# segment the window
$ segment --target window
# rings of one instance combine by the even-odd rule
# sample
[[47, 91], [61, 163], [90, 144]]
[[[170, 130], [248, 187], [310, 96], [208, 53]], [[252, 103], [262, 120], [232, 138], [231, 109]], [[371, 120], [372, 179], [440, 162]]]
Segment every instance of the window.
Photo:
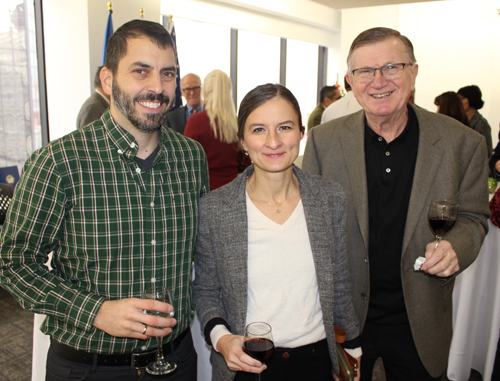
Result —
[[0, 9], [0, 145], [0, 167], [17, 165], [20, 169], [31, 153], [42, 145], [42, 135], [40, 121], [40, 109], [38, 95], [38, 84], [34, 21], [34, 2], [19, 0], [12, 0], [8, 2], [1, 2]]
[[238, 32], [238, 66], [237, 71], [238, 75], [237, 82], [237, 103], [238, 107], [245, 95], [251, 90], [259, 85], [269, 83], [279, 83], [280, 77], [280, 37], [267, 35], [259, 33], [240, 30]]
[[229, 77], [230, 73], [230, 28], [213, 24], [198, 22], [182, 18], [175, 17], [173, 20], [175, 24], [175, 29], [177, 37], [177, 50], [181, 77], [189, 73], [193, 73], [199, 75], [202, 81], [209, 72], [215, 69], [223, 70]]

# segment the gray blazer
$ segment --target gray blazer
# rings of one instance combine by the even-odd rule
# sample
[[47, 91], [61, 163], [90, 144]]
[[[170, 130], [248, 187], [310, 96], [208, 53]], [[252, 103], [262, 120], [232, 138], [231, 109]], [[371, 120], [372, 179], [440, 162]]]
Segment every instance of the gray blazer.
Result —
[[[415, 260], [424, 254], [428, 243], [435, 240], [428, 226], [427, 213], [431, 200], [450, 197], [458, 193], [459, 216], [455, 226], [445, 237], [452, 245], [457, 254], [461, 271], [468, 267], [476, 258], [488, 228], [487, 220], [490, 215], [488, 203], [487, 176], [487, 152], [484, 137], [453, 119], [443, 115], [432, 113], [420, 108], [415, 108], [420, 130], [418, 152], [403, 242], [401, 264], [401, 275], [406, 307], [414, 340], [421, 360], [430, 374], [436, 378], [445, 371], [452, 334], [452, 292], [456, 275], [443, 279], [412, 270]], [[366, 318], [370, 293], [368, 246], [368, 194], [364, 150], [364, 110], [326, 123], [313, 129], [309, 135], [303, 162], [303, 169], [341, 183], [348, 200], [347, 244], [349, 267], [351, 273], [353, 300], [358, 318], [363, 327]]]
[[[237, 178], [229, 184], [210, 193], [200, 200], [200, 215], [195, 258], [194, 304], [203, 330], [209, 321], [215, 318], [222, 318], [228, 323], [233, 334], [243, 335], [247, 310], [247, 293], [248, 225], [245, 186], [247, 178], [253, 173], [254, 167], [250, 166]], [[294, 172], [299, 181], [301, 194], [316, 271], [319, 295], [330, 354], [336, 373], [339, 373], [335, 347], [334, 324], [346, 330], [348, 341], [359, 336], [359, 325], [356, 318], [350, 295], [350, 282], [347, 262], [344, 230], [345, 226], [346, 208], [345, 197], [340, 184], [304, 172], [294, 166]], [[214, 381], [233, 379], [236, 373], [228, 369], [223, 356], [212, 349], [211, 358]]]
[[164, 124], [171, 128], [171, 129], [180, 133], [180, 134], [184, 134], [184, 130], [187, 122], [186, 117], [186, 106], [181, 106], [175, 110], [167, 113], [166, 115]]

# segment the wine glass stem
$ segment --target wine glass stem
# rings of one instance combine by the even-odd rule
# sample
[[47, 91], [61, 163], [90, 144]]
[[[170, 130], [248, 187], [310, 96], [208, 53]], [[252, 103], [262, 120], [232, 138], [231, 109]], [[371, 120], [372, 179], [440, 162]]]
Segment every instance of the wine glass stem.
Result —
[[157, 347], [156, 360], [157, 364], [158, 362], [162, 362], [164, 361], [163, 348], [163, 337], [156, 337], [157, 343]]
[[435, 248], [436, 250], [439, 245], [441, 241], [442, 237], [440, 235], [436, 235], [435, 237], [437, 242], [436, 242], [434, 250]]
[[260, 381], [261, 379], [260, 375], [261, 377], [261, 375], [259, 372], [257, 375], [257, 381]]

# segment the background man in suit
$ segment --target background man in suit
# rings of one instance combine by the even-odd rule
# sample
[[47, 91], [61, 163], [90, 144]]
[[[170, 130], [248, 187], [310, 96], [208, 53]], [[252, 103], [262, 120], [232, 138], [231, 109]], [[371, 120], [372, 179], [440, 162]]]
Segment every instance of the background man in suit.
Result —
[[85, 101], [80, 110], [77, 119], [77, 129], [81, 128], [94, 121], [100, 118], [104, 111], [108, 108], [110, 103], [108, 95], [103, 90], [100, 78], [100, 72], [103, 66], [99, 66], [96, 72], [94, 80], [94, 84], [95, 92]]
[[186, 106], [182, 106], [167, 114], [165, 124], [174, 130], [182, 134], [184, 133], [185, 126], [190, 116], [194, 113], [202, 111], [201, 96], [201, 89], [202, 83], [200, 77], [195, 74], [189, 73], [182, 78], [181, 83], [181, 92], [186, 101]]
[[307, 125], [308, 132], [314, 127], [320, 124], [322, 115], [324, 111], [328, 106], [337, 101], [341, 98], [341, 94], [339, 89], [334, 86], [324, 86], [320, 91], [320, 102], [312, 112], [309, 117]]
[[[361, 339], [363, 354], [361, 365], [361, 380], [371, 380], [373, 363], [382, 356], [388, 380], [429, 380], [440, 379], [446, 368], [452, 333], [452, 293], [455, 276], [475, 260], [487, 230], [488, 207], [486, 149], [484, 137], [453, 119], [412, 106], [408, 101], [415, 84], [418, 69], [411, 42], [397, 31], [386, 28], [374, 28], [361, 33], [352, 43], [348, 57], [348, 80], [358, 101], [364, 110], [339, 118], [313, 129], [308, 139], [303, 165], [306, 170], [340, 182], [348, 199], [347, 236], [348, 253], [355, 309], [363, 328]], [[459, 218], [438, 246], [428, 226], [427, 211], [431, 200], [455, 197], [460, 205]], [[414, 271], [413, 266], [419, 255], [427, 258], [420, 271]]]

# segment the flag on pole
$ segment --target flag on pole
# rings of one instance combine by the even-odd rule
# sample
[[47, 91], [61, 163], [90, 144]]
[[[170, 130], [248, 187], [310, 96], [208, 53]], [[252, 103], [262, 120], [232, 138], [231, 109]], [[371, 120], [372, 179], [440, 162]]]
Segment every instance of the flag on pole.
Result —
[[107, 5], [109, 13], [108, 16], [105, 34], [103, 47], [102, 58], [101, 66], [104, 66], [105, 58], [106, 53], [107, 43], [109, 39], [113, 33], [112, 12], [112, 2], [108, 2]]
[[172, 105], [169, 111], [172, 111], [183, 105], [182, 104], [181, 92], [180, 83], [180, 69], [177, 51], [176, 42], [176, 37], [175, 26], [173, 20], [173, 16], [169, 14], [169, 18], [166, 27], [167, 30], [170, 34], [173, 40], [174, 44], [174, 50], [176, 61], [176, 89], [175, 100]]

